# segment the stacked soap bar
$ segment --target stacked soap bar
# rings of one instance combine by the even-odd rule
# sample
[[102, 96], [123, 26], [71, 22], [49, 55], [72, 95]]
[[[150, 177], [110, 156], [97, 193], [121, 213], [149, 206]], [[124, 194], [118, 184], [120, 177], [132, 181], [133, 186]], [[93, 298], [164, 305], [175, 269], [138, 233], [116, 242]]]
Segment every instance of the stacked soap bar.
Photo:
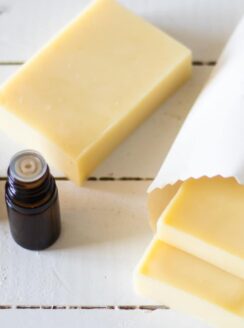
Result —
[[226, 178], [217, 177], [210, 179], [205, 177], [197, 180], [191, 179], [182, 184], [170, 205], [168, 206], [159, 219], [157, 225], [158, 237], [170, 244], [203, 259], [208, 262], [219, 267], [224, 270], [237, 276], [244, 279], [244, 186], [237, 183], [234, 178]]
[[190, 179], [180, 185], [177, 192], [161, 215], [157, 223], [157, 229], [156, 236], [135, 272], [135, 285], [138, 292], [153, 299], [158, 302], [193, 314], [218, 327], [244, 327], [244, 215], [244, 187], [236, 182], [234, 178], [224, 178], [220, 177], [210, 178], [203, 177], [199, 179]]
[[102, 160], [141, 122], [166, 98], [189, 77], [191, 70], [191, 51], [161, 31], [135, 15], [114, 0], [97, 0], [35, 56], [20, 69], [17, 74], [4, 84], [0, 91], [0, 127], [21, 142], [42, 152], [48, 160], [61, 170], [79, 185]]

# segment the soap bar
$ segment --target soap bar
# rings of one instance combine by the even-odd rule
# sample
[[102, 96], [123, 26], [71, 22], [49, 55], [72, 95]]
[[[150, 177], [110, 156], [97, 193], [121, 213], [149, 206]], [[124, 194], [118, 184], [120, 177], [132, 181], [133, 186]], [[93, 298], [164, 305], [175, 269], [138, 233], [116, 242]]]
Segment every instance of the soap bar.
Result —
[[149, 298], [162, 305], [167, 305], [174, 309], [194, 315], [200, 318], [211, 325], [223, 328], [239, 328], [244, 327], [244, 280], [228, 273], [198, 258], [186, 253], [163, 242], [155, 239], [153, 241], [135, 272], [134, 279], [134, 284], [137, 292], [142, 295]]
[[192, 179], [188, 180], [182, 184], [176, 194], [162, 214], [157, 224], [157, 231], [158, 237], [168, 243], [205, 260], [223, 269], [244, 279], [244, 186], [237, 183], [234, 178], [226, 178], [218, 177], [210, 178], [204, 177], [199, 179]]
[[71, 179], [80, 184], [103, 159], [168, 96], [189, 77], [191, 70], [191, 51], [158, 29], [132, 13], [114, 0], [97, 0], [35, 56], [21, 68], [17, 74], [5, 83], [0, 90], [0, 114], [1, 128], [26, 145], [42, 152], [47, 160], [63, 171]]

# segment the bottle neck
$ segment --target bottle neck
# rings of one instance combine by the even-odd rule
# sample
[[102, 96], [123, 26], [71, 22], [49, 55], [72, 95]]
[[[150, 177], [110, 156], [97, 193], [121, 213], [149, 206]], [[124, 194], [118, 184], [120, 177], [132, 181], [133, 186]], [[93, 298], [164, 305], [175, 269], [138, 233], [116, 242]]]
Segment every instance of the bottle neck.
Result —
[[45, 172], [38, 180], [30, 182], [25, 182], [17, 180], [11, 173], [11, 170], [8, 170], [8, 177], [6, 185], [6, 200], [16, 206], [19, 207], [28, 209], [29, 208], [35, 208], [40, 207], [46, 204], [52, 198], [55, 191], [56, 187], [55, 181], [53, 177], [50, 172], [48, 165]]

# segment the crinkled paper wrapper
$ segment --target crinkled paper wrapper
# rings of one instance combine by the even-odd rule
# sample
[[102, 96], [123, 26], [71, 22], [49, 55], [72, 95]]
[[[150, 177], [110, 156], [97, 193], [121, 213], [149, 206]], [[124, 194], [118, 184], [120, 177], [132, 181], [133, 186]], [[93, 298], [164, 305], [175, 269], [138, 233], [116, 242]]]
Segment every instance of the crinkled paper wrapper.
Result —
[[190, 178], [199, 178], [204, 176], [211, 177], [217, 176], [228, 177], [234, 177], [239, 183], [244, 184], [244, 19], [242, 19], [229, 41], [205, 86], [194, 105], [158, 173], [155, 179], [148, 189], [149, 195], [149, 209], [153, 226], [161, 213], [171, 199], [175, 194], [182, 182]]

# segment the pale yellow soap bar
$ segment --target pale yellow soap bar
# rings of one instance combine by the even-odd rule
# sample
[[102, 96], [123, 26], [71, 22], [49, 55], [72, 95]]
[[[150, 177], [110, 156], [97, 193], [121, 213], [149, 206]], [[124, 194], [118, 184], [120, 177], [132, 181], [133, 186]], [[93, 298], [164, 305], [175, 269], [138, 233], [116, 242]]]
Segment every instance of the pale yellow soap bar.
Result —
[[197, 316], [211, 325], [222, 328], [244, 328], [244, 280], [228, 273], [212, 265], [167, 244], [159, 240], [154, 240], [148, 249], [137, 269], [134, 276], [134, 281], [135, 287], [138, 293], [153, 300], [158, 304], [170, 306], [172, 308], [178, 310]]
[[201, 258], [223, 269], [244, 279], [244, 187], [236, 182], [234, 178], [229, 178], [225, 179], [220, 177], [210, 178], [205, 177], [197, 180], [191, 179], [183, 183], [161, 216], [157, 224], [157, 233], [158, 237], [166, 242]]
[[1, 88], [0, 95], [1, 110], [0, 115], [0, 127], [25, 144], [42, 152], [48, 160], [64, 171], [69, 178], [80, 184], [101, 161], [140, 123], [169, 95], [189, 77], [191, 70], [191, 51], [161, 31], [135, 15], [113, 0], [97, 0], [32, 59], [12, 78]]

